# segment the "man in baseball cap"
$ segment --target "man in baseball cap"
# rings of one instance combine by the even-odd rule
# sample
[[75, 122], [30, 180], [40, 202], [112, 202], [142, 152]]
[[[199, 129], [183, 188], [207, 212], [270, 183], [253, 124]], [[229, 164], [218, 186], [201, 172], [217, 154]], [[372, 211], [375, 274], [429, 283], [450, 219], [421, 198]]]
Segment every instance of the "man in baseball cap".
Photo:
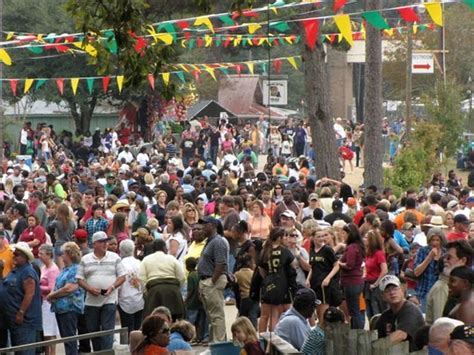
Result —
[[375, 326], [378, 331], [379, 338], [389, 337], [391, 343], [399, 343], [408, 340], [410, 343], [410, 351], [414, 351], [415, 347], [414, 338], [418, 329], [425, 325], [423, 315], [420, 309], [413, 303], [405, 299], [404, 292], [401, 287], [400, 279], [393, 275], [386, 275], [379, 281], [379, 288], [383, 295], [383, 298], [389, 307], [380, 317]]
[[449, 242], [457, 240], [467, 240], [468, 235], [467, 230], [468, 232], [468, 226], [470, 222], [468, 218], [463, 214], [461, 213], [454, 216], [454, 231], [453, 231], [447, 235], [447, 239]]

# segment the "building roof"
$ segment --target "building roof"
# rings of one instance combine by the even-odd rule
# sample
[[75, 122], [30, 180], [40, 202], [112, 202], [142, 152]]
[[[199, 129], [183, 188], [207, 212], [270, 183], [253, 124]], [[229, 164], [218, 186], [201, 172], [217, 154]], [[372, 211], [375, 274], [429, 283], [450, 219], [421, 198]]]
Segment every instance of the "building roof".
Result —
[[272, 107], [268, 108], [257, 103], [257, 97], [262, 97], [261, 89], [259, 84], [260, 76], [256, 75], [230, 75], [225, 77], [221, 77], [219, 84], [218, 99], [219, 104], [227, 108], [240, 118], [250, 118], [257, 117], [262, 114], [268, 117], [269, 115], [273, 118], [278, 119], [284, 119], [285, 117], [274, 111]]
[[[48, 102], [43, 100], [37, 100], [29, 103], [29, 98], [25, 96], [21, 99], [15, 105], [5, 101], [3, 102], [4, 114], [8, 116], [15, 115], [24, 115], [24, 111], [26, 110], [28, 115], [46, 115], [50, 116], [57, 115], [70, 115], [70, 110], [66, 102], [62, 101], [59, 103]], [[118, 114], [119, 110], [115, 107], [104, 102], [97, 105], [94, 110], [94, 114]]]
[[225, 112], [229, 118], [238, 118], [235, 114], [214, 100], [202, 100], [189, 107], [187, 110], [187, 118], [190, 120], [206, 115], [210, 118], [220, 118], [220, 113]]

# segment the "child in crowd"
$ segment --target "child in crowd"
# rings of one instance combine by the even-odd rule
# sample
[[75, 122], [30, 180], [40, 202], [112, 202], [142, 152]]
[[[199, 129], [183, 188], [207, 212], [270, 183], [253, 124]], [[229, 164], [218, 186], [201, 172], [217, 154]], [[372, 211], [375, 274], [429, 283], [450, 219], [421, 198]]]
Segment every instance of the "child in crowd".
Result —
[[257, 333], [254, 327], [248, 318], [244, 317], [238, 317], [234, 322], [231, 327], [233, 337], [233, 341], [235, 345], [242, 348], [241, 355], [264, 355], [265, 353], [261, 346], [260, 342], [258, 338]]
[[187, 320], [196, 327], [196, 335], [194, 341], [196, 343], [206, 343], [208, 335], [207, 326], [207, 317], [201, 301], [199, 297], [199, 277], [196, 270], [198, 259], [189, 256], [185, 261], [186, 268], [188, 272], [187, 283], [187, 295], [185, 301], [187, 312]]
[[259, 311], [259, 306], [258, 301], [253, 300], [250, 296], [250, 292], [251, 282], [255, 267], [255, 262], [251, 254], [246, 254], [242, 259], [242, 266], [235, 274], [236, 281], [238, 285], [240, 296], [239, 315], [244, 317], [248, 317], [252, 324], [256, 328], [257, 324], [257, 320]]
[[118, 243], [116, 238], [114, 237], [110, 237], [108, 242], [107, 245], [107, 250], [111, 252], [118, 253]]

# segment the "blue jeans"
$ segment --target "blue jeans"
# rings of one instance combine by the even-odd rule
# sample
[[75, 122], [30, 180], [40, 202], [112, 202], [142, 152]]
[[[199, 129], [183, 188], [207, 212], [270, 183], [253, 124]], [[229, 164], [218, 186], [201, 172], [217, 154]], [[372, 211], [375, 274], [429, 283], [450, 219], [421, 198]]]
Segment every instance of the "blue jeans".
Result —
[[187, 309], [187, 319], [190, 323], [194, 325], [196, 329], [196, 341], [208, 340], [209, 336], [209, 325], [207, 317], [205, 310], [203, 308], [199, 309]]
[[[115, 328], [115, 320], [116, 304], [106, 304], [101, 307], [85, 306], [85, 310], [84, 314], [86, 319], [88, 332], [96, 332], [106, 330], [111, 330]], [[93, 350], [96, 351], [112, 349], [113, 343], [113, 334], [108, 336], [98, 337], [92, 339]]]
[[[29, 344], [33, 343], [37, 341], [37, 330], [30, 326], [21, 326], [17, 327], [11, 327], [10, 329], [11, 345], [14, 346]], [[15, 352], [15, 355], [35, 355], [37, 349], [32, 349], [20, 351]]]
[[210, 158], [214, 164], [217, 164], [217, 159], [218, 151], [219, 147], [217, 146], [212, 146], [211, 145], [209, 155], [210, 153]]
[[360, 310], [359, 302], [360, 300], [360, 296], [363, 291], [364, 284], [359, 285], [351, 286], [344, 286], [344, 292], [349, 313], [351, 317], [351, 329], [364, 329], [365, 321], [365, 315]]
[[[228, 266], [228, 270], [231, 271], [233, 271], [235, 266], [236, 260], [234, 255], [233, 254], [229, 254]], [[228, 298], [235, 299], [235, 295], [232, 289], [230, 288], [226, 288], [224, 291], [224, 298]]]
[[254, 326], [256, 330], [257, 328], [257, 321], [259, 317], [259, 302], [255, 301], [250, 298], [245, 298], [241, 300], [241, 302], [239, 312], [239, 316], [244, 316], [248, 318]]
[[[77, 324], [78, 314], [75, 312], [68, 312], [60, 314], [56, 313], [56, 318], [61, 337], [67, 337], [76, 335]], [[77, 341], [73, 340], [75, 341], [64, 342], [65, 350], [67, 355], [78, 355], [78, 350]]]

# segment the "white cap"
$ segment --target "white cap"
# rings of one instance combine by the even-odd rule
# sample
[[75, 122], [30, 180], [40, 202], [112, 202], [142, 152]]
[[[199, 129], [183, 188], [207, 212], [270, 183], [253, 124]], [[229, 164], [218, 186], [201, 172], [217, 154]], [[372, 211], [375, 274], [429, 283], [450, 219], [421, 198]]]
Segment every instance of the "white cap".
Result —
[[289, 210], [285, 210], [281, 215], [282, 216], [293, 219], [294, 220], [296, 220], [296, 215], [293, 211]]
[[401, 286], [400, 280], [396, 276], [392, 275], [386, 275], [380, 280], [379, 287], [382, 292], [390, 285], [395, 285], [399, 287]]

